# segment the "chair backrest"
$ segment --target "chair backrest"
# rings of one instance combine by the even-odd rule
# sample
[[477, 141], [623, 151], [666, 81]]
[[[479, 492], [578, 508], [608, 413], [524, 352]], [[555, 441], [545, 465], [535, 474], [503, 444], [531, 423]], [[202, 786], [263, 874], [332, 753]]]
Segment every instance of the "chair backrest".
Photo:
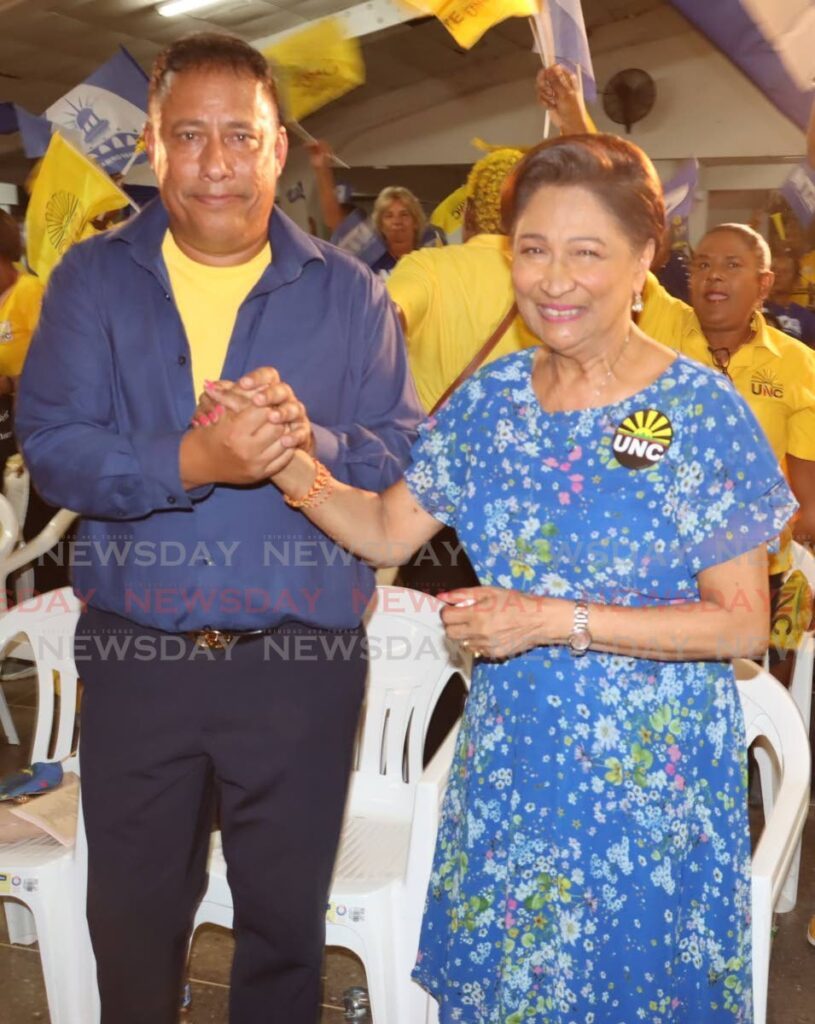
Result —
[[808, 740], [799, 711], [788, 692], [771, 674], [754, 662], [744, 659], [735, 659], [733, 663], [745, 721], [746, 740], [748, 745], [762, 737], [771, 749], [784, 778], [809, 781], [809, 763]]
[[7, 458], [3, 472], [2, 483], [2, 494], [9, 502], [14, 512], [21, 532], [27, 516], [30, 494], [30, 477], [21, 454], [15, 453]]
[[5, 559], [15, 547], [20, 534], [20, 526], [12, 504], [0, 493], [0, 559]]
[[369, 648], [369, 672], [363, 719], [355, 766], [361, 774], [384, 777], [390, 782], [415, 784], [422, 773], [424, 741], [435, 705], [451, 676], [458, 672], [469, 683], [469, 662], [460, 649], [446, 637], [440, 616], [444, 604], [430, 595], [400, 587], [380, 586], [377, 590], [366, 625]]
[[27, 637], [34, 655], [38, 688], [38, 707], [30, 761], [62, 760], [72, 752], [75, 729], [77, 691], [77, 671], [74, 660], [74, 635], [81, 605], [71, 588], [65, 587], [24, 601], [0, 617], [0, 654], [13, 639]]

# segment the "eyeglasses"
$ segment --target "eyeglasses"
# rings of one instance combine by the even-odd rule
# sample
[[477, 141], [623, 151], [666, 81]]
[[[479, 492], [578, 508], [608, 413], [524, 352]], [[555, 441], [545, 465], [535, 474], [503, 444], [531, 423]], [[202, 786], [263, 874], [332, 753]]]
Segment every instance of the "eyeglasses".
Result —
[[730, 350], [725, 347], [720, 348], [709, 348], [709, 352], [716, 368], [724, 374], [728, 379], [733, 381], [728, 369], [731, 356]]

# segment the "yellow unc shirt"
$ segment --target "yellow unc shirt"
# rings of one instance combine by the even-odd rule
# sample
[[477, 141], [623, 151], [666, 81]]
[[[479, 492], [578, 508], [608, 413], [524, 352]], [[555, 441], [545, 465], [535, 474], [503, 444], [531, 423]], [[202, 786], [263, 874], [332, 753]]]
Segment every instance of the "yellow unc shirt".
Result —
[[[756, 314], [757, 329], [754, 337], [731, 355], [727, 370], [734, 386], [753, 411], [785, 473], [787, 455], [815, 462], [815, 353], [799, 341], [768, 325], [761, 314]], [[644, 309], [638, 320], [639, 327], [650, 337], [710, 367], [715, 364], [696, 314], [690, 306], [669, 294], [650, 274], [644, 294]], [[782, 538], [782, 551], [770, 558], [770, 572], [780, 572], [789, 567], [788, 530]]]
[[26, 273], [20, 273], [15, 283], [9, 288], [0, 302], [0, 376], [17, 376], [21, 373], [31, 340], [39, 318], [44, 287], [38, 278]]
[[[419, 249], [401, 258], [386, 282], [387, 292], [405, 316], [408, 360], [420, 400], [425, 410], [429, 411], [498, 327], [514, 300], [507, 237], [500, 235], [481, 234], [473, 237], [464, 244]], [[516, 318], [485, 360], [485, 364], [511, 352], [539, 344], [538, 340], [527, 328], [520, 316]]]
[[185, 330], [190, 350], [195, 397], [201, 396], [205, 380], [216, 380], [221, 377], [223, 366], [239, 308], [271, 262], [271, 250], [268, 243], [255, 257], [245, 263], [234, 266], [211, 266], [197, 262], [181, 251], [168, 229], [162, 244], [162, 254], [168, 271], [174, 299]]

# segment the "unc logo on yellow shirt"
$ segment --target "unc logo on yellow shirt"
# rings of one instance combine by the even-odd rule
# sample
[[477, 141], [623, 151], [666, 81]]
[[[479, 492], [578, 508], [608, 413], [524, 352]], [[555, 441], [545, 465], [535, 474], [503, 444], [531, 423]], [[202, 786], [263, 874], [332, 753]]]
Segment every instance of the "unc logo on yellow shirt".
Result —
[[612, 449], [617, 460], [624, 467], [635, 470], [655, 465], [664, 457], [673, 439], [673, 427], [665, 414], [655, 409], [643, 409], [635, 412], [625, 418], [616, 429], [612, 444]]
[[761, 397], [783, 398], [784, 392], [784, 388], [770, 372], [766, 371], [757, 371], [751, 379], [751, 390], [754, 395]]

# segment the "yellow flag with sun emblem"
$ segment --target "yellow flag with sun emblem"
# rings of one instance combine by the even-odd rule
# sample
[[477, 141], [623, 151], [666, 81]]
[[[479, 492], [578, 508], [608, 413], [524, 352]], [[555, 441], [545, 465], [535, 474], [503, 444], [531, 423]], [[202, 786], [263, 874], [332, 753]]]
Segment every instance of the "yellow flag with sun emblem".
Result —
[[337, 18], [327, 18], [288, 36], [264, 50], [263, 54], [272, 62], [283, 94], [285, 116], [298, 121], [365, 82], [365, 71], [360, 45], [356, 38], [347, 38], [341, 23]]
[[29, 266], [44, 283], [66, 250], [73, 244], [93, 232], [90, 223], [96, 217], [128, 205], [129, 199], [97, 165], [80, 153], [56, 132], [52, 137], [33, 186], [26, 215], [26, 241]]
[[435, 15], [463, 49], [470, 49], [488, 29], [510, 17], [539, 15], [540, 11], [540, 0], [407, 0], [408, 4], [426, 13]]

